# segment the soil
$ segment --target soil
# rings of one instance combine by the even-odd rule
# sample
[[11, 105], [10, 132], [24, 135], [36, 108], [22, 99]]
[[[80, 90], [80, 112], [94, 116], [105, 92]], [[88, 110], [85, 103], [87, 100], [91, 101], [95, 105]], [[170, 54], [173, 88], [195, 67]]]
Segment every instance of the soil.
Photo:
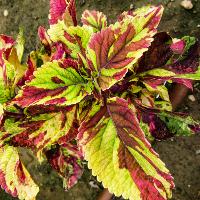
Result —
[[[173, 200], [200, 200], [200, 135], [197, 135], [187, 138], [180, 137], [171, 139], [164, 142], [158, 142], [155, 144], [155, 148], [174, 176], [176, 188], [173, 192]], [[138, 0], [77, 0], [77, 8], [79, 19], [83, 10], [88, 9], [94, 9], [102, 11], [108, 16], [110, 23], [116, 18], [119, 13], [130, 8], [130, 5], [136, 8], [150, 3], [157, 4], [163, 4], [165, 7], [165, 12], [160, 26], [160, 30], [169, 31], [172, 36], [180, 37], [184, 35], [190, 35], [200, 37], [200, 1], [194, 0], [192, 2], [194, 6], [192, 10], [187, 10], [180, 6], [181, 0], [156, 0], [152, 1]], [[48, 20], [49, 0], [0, 0], [0, 32], [8, 35], [16, 36], [19, 27], [23, 27], [25, 32], [26, 42], [26, 54], [35, 48], [36, 41], [38, 45], [37, 34], [37, 29], [40, 24], [48, 27]], [[98, 194], [102, 189], [101, 185], [97, 183], [95, 178], [91, 174], [87, 167], [83, 176], [79, 183], [71, 190], [66, 192], [62, 188], [62, 182], [55, 172], [51, 170], [50, 166], [45, 163], [41, 165], [36, 161], [30, 152], [26, 151], [22, 151], [22, 158], [36, 181], [40, 187], [40, 192], [36, 200], [94, 200]], [[189, 93], [195, 96], [194, 102], [186, 98], [179, 110], [190, 114], [196, 119], [200, 119], [200, 84], [196, 82], [194, 91]], [[17, 198], [12, 198], [0, 190], [0, 200], [11, 200]], [[8, 11], [8, 15], [4, 16], [5, 9]]]

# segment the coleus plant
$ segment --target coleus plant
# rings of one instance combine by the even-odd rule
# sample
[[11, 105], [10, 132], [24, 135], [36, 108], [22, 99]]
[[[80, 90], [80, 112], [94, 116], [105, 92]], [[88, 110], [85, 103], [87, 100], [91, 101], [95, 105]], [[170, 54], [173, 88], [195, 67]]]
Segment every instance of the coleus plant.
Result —
[[0, 185], [7, 192], [20, 199], [34, 200], [39, 190], [20, 159], [18, 147], [30, 148], [41, 162], [45, 158], [64, 180], [64, 186], [67, 190], [72, 187], [82, 175], [84, 159], [95, 177], [111, 192], [126, 199], [135, 200], [162, 200], [171, 198], [174, 185], [172, 176], [150, 144], [154, 140], [161, 140], [176, 136], [189, 136], [200, 130], [199, 124], [190, 117], [184, 114], [172, 112], [172, 106], [169, 96], [169, 90], [173, 82], [183, 84], [192, 90], [192, 81], [200, 79], [199, 57], [200, 53], [199, 43], [195, 38], [187, 36], [180, 39], [175, 39], [165, 32], [156, 32], [163, 12], [163, 6], [147, 6], [133, 11], [123, 12], [118, 18], [116, 23], [108, 25], [106, 16], [102, 12], [85, 10], [81, 19], [83, 25], [79, 26], [77, 22], [75, 4], [74, 0], [50, 0], [49, 30], [40, 27], [38, 32], [42, 45], [41, 49], [31, 52], [26, 64], [22, 64], [24, 45], [22, 31], [16, 40], [4, 35], [0, 35], [0, 173]]

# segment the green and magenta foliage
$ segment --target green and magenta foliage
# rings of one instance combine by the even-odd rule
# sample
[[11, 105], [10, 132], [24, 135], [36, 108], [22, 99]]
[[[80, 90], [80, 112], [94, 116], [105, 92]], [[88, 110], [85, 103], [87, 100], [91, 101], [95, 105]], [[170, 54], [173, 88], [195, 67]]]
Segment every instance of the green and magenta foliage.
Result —
[[175, 136], [188, 136], [200, 131], [200, 125], [190, 117], [181, 113], [172, 113], [172, 106], [169, 96], [169, 89], [173, 83], [183, 84], [192, 90], [192, 80], [200, 80], [200, 71], [199, 64], [200, 48], [199, 43], [195, 38], [187, 36], [180, 39], [173, 38], [166, 32], [156, 32], [163, 12], [163, 6], [147, 6], [136, 10], [122, 13], [115, 24], [108, 24], [106, 16], [102, 12], [92, 11], [85, 11], [82, 16], [82, 27], [77, 24], [75, 0], [50, 0], [49, 30], [39, 27], [38, 34], [42, 44], [42, 49], [31, 52], [27, 59], [26, 64], [22, 64], [22, 59], [24, 47], [24, 40], [21, 31], [16, 40], [4, 35], [0, 35], [0, 156], [0, 185], [7, 192], [23, 200], [34, 200], [39, 190], [22, 163], [19, 156], [18, 147], [30, 148], [41, 162], [45, 158], [63, 179], [65, 189], [71, 188], [82, 175], [85, 159], [93, 173], [102, 184], [118, 197], [122, 195], [125, 199], [136, 200], [162, 200], [171, 198], [174, 185], [172, 176], [151, 145], [152, 140], [163, 140]]

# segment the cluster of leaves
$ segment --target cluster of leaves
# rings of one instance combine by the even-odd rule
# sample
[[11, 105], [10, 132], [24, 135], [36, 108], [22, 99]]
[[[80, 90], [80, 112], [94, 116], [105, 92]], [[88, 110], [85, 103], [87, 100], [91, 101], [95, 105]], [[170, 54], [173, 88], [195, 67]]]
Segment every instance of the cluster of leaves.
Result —
[[174, 187], [173, 179], [165, 165], [151, 146], [151, 141], [155, 139], [162, 140], [173, 136], [194, 134], [200, 130], [199, 124], [188, 116], [178, 113], [173, 113], [168, 91], [172, 82], [183, 84], [192, 90], [192, 80], [200, 80], [199, 60], [200, 48], [198, 41], [192, 37], [184, 37], [180, 39], [174, 39], [164, 32], [157, 33], [157, 28], [163, 12], [163, 6], [148, 6], [132, 11], [125, 12], [120, 15], [116, 23], [108, 25], [106, 17], [103, 13], [96, 11], [85, 11], [82, 16], [82, 26], [77, 25], [76, 13], [74, 0], [50, 0], [50, 27], [47, 31], [43, 26], [39, 28], [38, 32], [42, 45], [41, 49], [31, 52], [26, 64], [22, 64], [24, 42], [21, 31], [16, 40], [4, 35], [0, 35], [0, 185], [7, 192], [20, 199], [31, 200], [35, 198], [39, 190], [22, 163], [18, 151], [18, 147], [30, 148], [40, 160], [46, 159], [64, 180], [65, 189], [72, 187], [82, 175], [83, 169], [83, 161], [86, 160], [93, 173], [102, 184], [117, 196], [122, 196], [127, 199], [164, 200], [172, 197], [171, 191]]

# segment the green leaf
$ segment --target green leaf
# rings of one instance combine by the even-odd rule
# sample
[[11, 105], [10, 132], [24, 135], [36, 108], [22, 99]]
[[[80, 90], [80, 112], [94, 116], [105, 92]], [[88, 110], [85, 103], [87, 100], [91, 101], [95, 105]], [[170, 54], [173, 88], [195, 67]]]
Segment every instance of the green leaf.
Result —
[[185, 36], [181, 39], [186, 42], [184, 43], [186, 44], [184, 50], [185, 53], [187, 53], [190, 48], [196, 43], [196, 38], [195, 37]]
[[158, 69], [153, 69], [137, 75], [140, 76], [145, 76], [147, 75], [161, 77], [171, 77], [176, 75], [174, 72], [160, 68], [156, 68]]
[[16, 48], [19, 61], [20, 63], [22, 60], [23, 55], [24, 51], [24, 48], [25, 40], [23, 35], [24, 33], [22, 28], [20, 28], [19, 34], [18, 34], [15, 47]]
[[102, 181], [104, 187], [109, 189], [109, 191], [117, 196], [122, 196], [126, 199], [135, 200], [149, 199], [150, 200], [171, 198], [171, 190], [173, 187], [173, 179], [166, 168], [164, 163], [159, 158], [152, 148], [148, 141], [146, 140], [145, 135], [141, 128], [135, 112], [135, 108], [124, 99], [117, 98], [115, 99], [110, 99], [106, 106], [102, 106], [97, 104], [92, 107], [91, 111], [82, 123], [80, 128], [78, 137], [86, 159], [88, 163], [89, 168], [92, 169], [92, 174], [97, 177], [98, 181]]
[[193, 135], [196, 131], [197, 129], [199, 132], [199, 123], [198, 123], [195, 121], [189, 116], [182, 116], [174, 113], [166, 113], [162, 112], [158, 114], [158, 115], [162, 121], [164, 121], [167, 127], [173, 135], [180, 136], [189, 136]]

